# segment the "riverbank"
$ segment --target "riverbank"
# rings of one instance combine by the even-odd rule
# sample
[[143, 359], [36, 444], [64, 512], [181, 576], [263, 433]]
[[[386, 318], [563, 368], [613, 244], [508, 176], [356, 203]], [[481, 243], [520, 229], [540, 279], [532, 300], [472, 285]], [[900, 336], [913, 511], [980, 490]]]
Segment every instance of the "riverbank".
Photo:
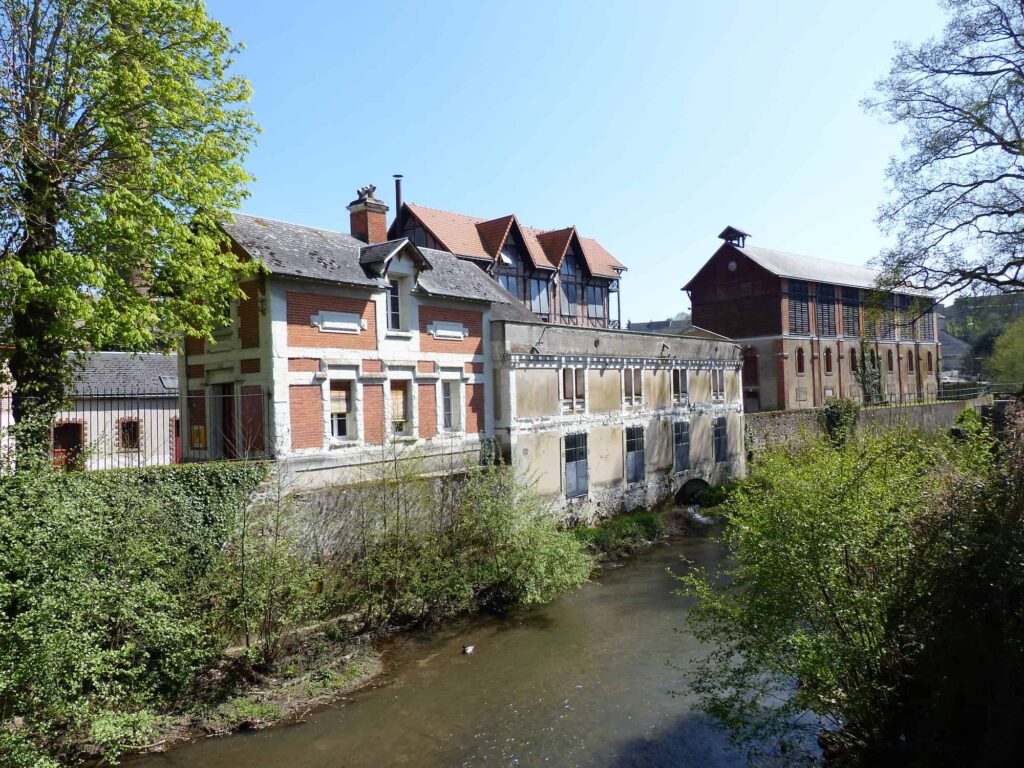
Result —
[[[293, 645], [271, 672], [240, 675], [241, 664], [228, 658], [210, 672], [186, 711], [158, 719], [132, 746], [125, 745], [129, 753], [136, 755], [161, 753], [204, 737], [222, 736], [295, 723], [316, 712], [337, 704], [340, 700], [373, 684], [385, 672], [380, 643], [392, 643], [404, 630], [394, 629], [352, 638], [333, 625], [314, 631]], [[692, 530], [693, 516], [686, 508], [666, 507], [659, 510], [644, 510], [618, 515], [595, 526], [577, 528], [572, 532], [594, 555], [594, 576], [610, 565], [618, 565], [662, 542], [688, 534]], [[473, 614], [455, 617], [456, 623], [470, 619]]]
[[[681, 768], [743, 768], [744, 757], [729, 746], [727, 736], [697, 711], [696, 698], [683, 687], [679, 668], [710, 650], [687, 630], [688, 602], [675, 595], [677, 583], [666, 570], [683, 568], [681, 558], [712, 571], [724, 556], [724, 548], [704, 532], [694, 531], [684, 537], [672, 538], [597, 571], [590, 582], [543, 605], [463, 616], [420, 629], [398, 633], [375, 643], [385, 668], [371, 684], [305, 716], [298, 727], [275, 727], [225, 738], [198, 739], [162, 755], [131, 759], [129, 768], [236, 768], [245, 764], [267, 768], [356, 768], [385, 765], [414, 765], [418, 768], [447, 768], [454, 765], [557, 765], [567, 768], [606, 768], [629, 765], [672, 765]], [[471, 656], [461, 652], [465, 645], [476, 646]]]

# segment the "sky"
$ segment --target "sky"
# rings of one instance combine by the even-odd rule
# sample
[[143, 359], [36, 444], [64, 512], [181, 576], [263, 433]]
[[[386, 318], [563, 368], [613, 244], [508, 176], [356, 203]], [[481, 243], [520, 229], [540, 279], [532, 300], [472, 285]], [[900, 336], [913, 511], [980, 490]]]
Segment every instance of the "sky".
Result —
[[887, 243], [874, 221], [888, 190], [884, 173], [889, 157], [899, 152], [903, 130], [865, 113], [860, 104], [887, 70], [897, 41], [919, 43], [940, 32], [945, 20], [936, 0], [776, 0], [508, 2], [444, 2], [208, 0], [208, 11], [246, 45], [234, 67], [253, 83], [252, 108], [263, 131], [245, 166], [255, 177], [244, 212], [348, 232], [347, 205], [367, 183], [393, 208], [393, 173], [403, 173], [405, 201], [492, 219], [513, 212], [521, 223], [547, 230], [573, 225], [584, 235], [595, 238], [629, 268], [622, 281], [622, 320], [663, 319], [689, 308], [681, 288], [720, 244], [716, 236], [728, 224], [751, 233], [750, 244], [853, 263], [869, 263]]

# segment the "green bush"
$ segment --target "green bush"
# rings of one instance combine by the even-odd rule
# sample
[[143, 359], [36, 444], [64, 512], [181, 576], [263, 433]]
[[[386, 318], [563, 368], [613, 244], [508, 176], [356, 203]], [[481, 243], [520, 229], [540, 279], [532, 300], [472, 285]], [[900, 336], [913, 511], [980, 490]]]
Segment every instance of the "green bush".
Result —
[[[982, 611], [986, 601], [963, 597], [991, 591], [995, 570], [1017, 573], [1016, 595], [1024, 585], [1019, 562], [1004, 545], [983, 578], [962, 584], [964, 553], [985, 548], [964, 546], [970, 539], [967, 510], [978, 508], [978, 498], [951, 503], [952, 498], [983, 496], [990, 483], [1002, 484], [1016, 472], [992, 473], [992, 444], [983, 430], [959, 442], [928, 438], [902, 429], [837, 444], [825, 439], [796, 450], [769, 450], [725, 507], [729, 560], [717, 574], [695, 569], [682, 579], [684, 594], [698, 599], [688, 615], [697, 636], [715, 649], [695, 666], [689, 681], [705, 709], [722, 722], [737, 741], [750, 745], [776, 744], [792, 738], [795, 729], [818, 728], [827, 746], [863, 757], [882, 744], [898, 750], [936, 691], [963, 666], [954, 654], [925, 654], [945, 632], [967, 630], [979, 647], [994, 643], [973, 632], [969, 614]], [[943, 736], [941, 727], [914, 740], [917, 749]], [[1007, 626], [1020, 626], [1021, 601], [1009, 601], [1016, 615]], [[1021, 541], [1018, 494], [1016, 536], [1009, 541]], [[995, 602], [1008, 605], [1009, 589]], [[1018, 490], [1024, 471], [1016, 470]], [[1018, 564], [1008, 570], [1007, 558]]]
[[649, 510], [641, 510], [636, 512], [621, 514], [608, 519], [592, 527], [580, 527], [575, 530], [576, 536], [592, 553], [608, 555], [622, 555], [636, 551], [661, 538], [664, 534], [664, 527], [659, 513]]
[[701, 491], [694, 497], [694, 501], [700, 506], [704, 508], [716, 507], [725, 503], [740, 486], [738, 482], [730, 481], [715, 486], [711, 486]]
[[139, 711], [154, 702], [166, 701], [190, 685], [195, 673], [219, 651], [218, 638], [210, 633], [203, 592], [203, 579], [217, 559], [238, 510], [264, 474], [264, 467], [248, 464], [211, 465], [90, 473], [54, 472], [47, 462], [34, 463], [24, 456], [21, 472], [0, 476], [0, 733], [18, 722], [17, 741], [5, 737], [4, 748], [25, 753], [27, 743], [37, 744], [57, 756], [67, 756], [72, 742], [88, 739], [97, 723], [100, 735], [114, 743], [117, 720], [110, 713]]
[[824, 404], [818, 415], [819, 425], [824, 435], [835, 444], [843, 444], [853, 435], [859, 411], [859, 404], [854, 400], [829, 398]]

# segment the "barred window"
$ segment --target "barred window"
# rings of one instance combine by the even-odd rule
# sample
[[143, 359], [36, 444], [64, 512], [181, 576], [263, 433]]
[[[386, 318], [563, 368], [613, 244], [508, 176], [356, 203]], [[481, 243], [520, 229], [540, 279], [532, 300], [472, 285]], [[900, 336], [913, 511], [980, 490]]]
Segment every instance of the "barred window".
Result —
[[896, 326], [895, 311], [893, 305], [896, 297], [888, 297], [884, 300], [886, 308], [883, 311], [881, 317], [881, 339], [892, 340], [896, 338], [895, 330]]
[[727, 421], [725, 417], [717, 417], [714, 422], [713, 435], [713, 445], [714, 459], [715, 463], [720, 463], [726, 460], [727, 456]]
[[808, 287], [807, 282], [790, 280], [788, 293], [789, 319], [789, 333], [796, 335], [809, 335], [810, 331], [809, 324], [809, 312]]
[[835, 293], [834, 286], [826, 284], [819, 284], [817, 288], [817, 336], [837, 336]]
[[588, 464], [587, 435], [583, 433], [565, 435], [565, 458], [566, 496], [572, 498], [586, 495], [588, 491]]
[[919, 328], [919, 332], [918, 337], [923, 341], [935, 341], [935, 324], [933, 312], [927, 312], [918, 320]]
[[674, 466], [676, 472], [681, 472], [689, 469], [689, 450], [690, 444], [689, 423], [685, 421], [676, 421], [673, 425], [673, 440], [675, 457]]

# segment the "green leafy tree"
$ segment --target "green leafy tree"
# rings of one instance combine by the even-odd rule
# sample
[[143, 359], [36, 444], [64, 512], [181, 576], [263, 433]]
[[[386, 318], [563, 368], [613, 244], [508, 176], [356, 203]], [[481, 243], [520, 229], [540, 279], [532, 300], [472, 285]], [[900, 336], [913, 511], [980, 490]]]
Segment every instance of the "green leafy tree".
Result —
[[989, 361], [989, 366], [995, 379], [1001, 383], [1019, 383], [1024, 382], [1024, 317], [1014, 323], [1000, 336], [994, 341], [994, 351]]
[[34, 404], [49, 412], [64, 400], [71, 375], [68, 352], [114, 345], [126, 349], [169, 348], [182, 333], [205, 337], [222, 319], [226, 305], [238, 295], [237, 279], [245, 269], [231, 254], [216, 224], [240, 204], [249, 178], [241, 164], [257, 129], [248, 110], [241, 107], [251, 94], [248, 82], [230, 71], [236, 48], [226, 28], [208, 17], [202, 0], [0, 0], [0, 346], [17, 387], [15, 408], [20, 417]]
[[882, 256], [889, 285], [917, 285], [946, 296], [968, 288], [1024, 292], [1024, 223], [1020, 202], [1024, 193], [1024, 99], [1024, 5], [1013, 0], [943, 0], [950, 18], [942, 35], [917, 47], [899, 44], [888, 75], [877, 84], [878, 97], [866, 101], [866, 107], [907, 128], [903, 155], [893, 159], [887, 172], [895, 195], [880, 211], [880, 223], [896, 235], [896, 246]]

